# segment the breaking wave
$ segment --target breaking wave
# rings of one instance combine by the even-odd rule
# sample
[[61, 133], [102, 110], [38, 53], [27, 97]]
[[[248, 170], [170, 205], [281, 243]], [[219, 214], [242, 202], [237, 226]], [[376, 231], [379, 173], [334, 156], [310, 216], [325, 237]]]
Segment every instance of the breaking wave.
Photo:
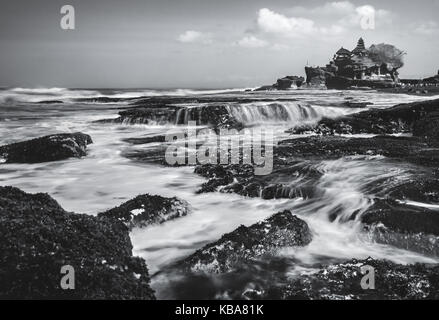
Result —
[[8, 88], [0, 89], [0, 103], [4, 104], [17, 102], [26, 103], [37, 103], [43, 101], [60, 100], [64, 102], [72, 102], [78, 99], [97, 98], [131, 99], [144, 97], [167, 96], [184, 96], [199, 95], [224, 94], [238, 92], [243, 92], [246, 88], [209, 90], [207, 89], [162, 89], [158, 90], [154, 89], [72, 89], [56, 87], [50, 88], [24, 88], [19, 87], [15, 88]]

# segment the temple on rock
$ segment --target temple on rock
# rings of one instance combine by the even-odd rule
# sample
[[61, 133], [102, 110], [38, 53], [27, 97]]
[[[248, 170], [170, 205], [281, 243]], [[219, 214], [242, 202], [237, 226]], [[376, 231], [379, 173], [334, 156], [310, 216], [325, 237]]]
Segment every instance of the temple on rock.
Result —
[[319, 82], [328, 87], [344, 87], [352, 85], [357, 86], [385, 87], [395, 85], [399, 82], [398, 71], [403, 65], [403, 57], [405, 53], [392, 45], [386, 44], [373, 45], [367, 49], [363, 38], [359, 38], [356, 47], [351, 51], [343, 47], [338, 50], [329, 64], [321, 68], [306, 67], [307, 79], [308, 84], [315, 84]]

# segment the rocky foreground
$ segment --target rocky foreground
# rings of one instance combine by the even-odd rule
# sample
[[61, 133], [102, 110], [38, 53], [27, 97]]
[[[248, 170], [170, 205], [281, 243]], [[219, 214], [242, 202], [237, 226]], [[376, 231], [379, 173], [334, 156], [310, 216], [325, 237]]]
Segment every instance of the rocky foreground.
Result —
[[[157, 215], [165, 216], [169, 213], [168, 219], [176, 218], [176, 206], [185, 214], [184, 202], [176, 198], [170, 199], [146, 195], [142, 195], [124, 205], [94, 217], [89, 215], [67, 212], [52, 198], [46, 194], [29, 194], [12, 187], [0, 187], [0, 299], [155, 299], [154, 292], [149, 286], [150, 278], [147, 267], [143, 259], [132, 255], [132, 246], [127, 225], [131, 227], [143, 226], [162, 221]], [[140, 216], [132, 223], [124, 214], [121, 222], [120, 215], [125, 210], [129, 210], [135, 202], [147, 210], [160, 207], [159, 211], [151, 211], [151, 216]], [[61, 268], [66, 265], [74, 267], [74, 289], [61, 289]]]

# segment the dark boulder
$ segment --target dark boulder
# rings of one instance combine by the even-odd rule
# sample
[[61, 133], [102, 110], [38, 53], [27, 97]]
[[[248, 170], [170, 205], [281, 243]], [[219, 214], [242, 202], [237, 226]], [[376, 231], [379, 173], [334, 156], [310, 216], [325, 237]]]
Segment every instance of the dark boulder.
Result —
[[[0, 187], [0, 299], [154, 299], [154, 295], [149, 285], [148, 269], [143, 259], [132, 256], [132, 247], [127, 227], [122, 223], [105, 218], [67, 212], [52, 198], [46, 194], [29, 194], [13, 187]], [[65, 264], [74, 267], [75, 283], [75, 290], [64, 290], [59, 286], [63, 275], [59, 272]]]
[[242, 262], [260, 259], [264, 256], [274, 254], [280, 249], [284, 247], [299, 246], [305, 246], [311, 242], [312, 236], [308, 225], [302, 220], [293, 215], [290, 211], [287, 210], [276, 214], [265, 220], [249, 227], [241, 226], [234, 231], [230, 233], [223, 235], [221, 239], [197, 251], [192, 255], [179, 263], [178, 266], [194, 272], [221, 273], [231, 271]]
[[180, 217], [185, 216], [189, 213], [189, 204], [185, 201], [179, 199], [175, 197], [171, 198], [167, 198], [156, 195], [144, 194], [146, 195], [140, 195], [124, 203], [117, 207], [98, 214], [98, 217], [105, 217], [121, 221], [131, 229], [135, 227], [140, 228], [155, 224], [160, 224]]
[[3, 146], [0, 147], [0, 162], [9, 163], [36, 163], [63, 160], [73, 157], [82, 157], [86, 155], [86, 151], [87, 145], [93, 143], [90, 136], [82, 133], [64, 134], [56, 134], [21, 142]]

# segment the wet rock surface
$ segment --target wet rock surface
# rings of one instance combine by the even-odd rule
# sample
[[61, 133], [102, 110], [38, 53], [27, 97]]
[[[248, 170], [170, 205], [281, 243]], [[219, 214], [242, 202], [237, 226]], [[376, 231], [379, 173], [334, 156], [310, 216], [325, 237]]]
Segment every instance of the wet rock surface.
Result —
[[[313, 196], [317, 191], [312, 186], [312, 182], [319, 178], [322, 174], [309, 165], [299, 161], [284, 161], [278, 157], [279, 163], [276, 159], [273, 172], [267, 175], [257, 177], [254, 173], [254, 168], [250, 165], [214, 165], [208, 164], [204, 165], [200, 165], [195, 168], [195, 173], [208, 179], [208, 181], [202, 184], [197, 193], [204, 193], [218, 191], [225, 193], [235, 193], [243, 196], [255, 198], [260, 197], [265, 200], [274, 199], [303, 197], [306, 198]], [[289, 181], [296, 176], [302, 176], [301, 182], [292, 185]]]
[[[317, 272], [311, 275], [306, 275], [296, 279], [289, 280], [287, 285], [282, 285], [265, 290], [263, 294], [256, 294], [254, 298], [306, 299], [341, 300], [369, 300], [382, 299], [386, 300], [413, 299], [439, 299], [439, 265], [399, 265], [388, 261], [376, 260], [370, 258], [365, 260], [355, 260], [321, 267]], [[361, 266], [369, 266], [374, 268], [375, 282], [375, 289], [364, 290], [361, 286], [361, 281], [364, 276], [361, 271]]]
[[364, 225], [364, 229], [369, 233], [373, 240], [382, 243], [390, 244], [397, 247], [434, 256], [439, 256], [439, 217], [438, 212], [430, 209], [412, 205], [408, 205], [391, 199], [376, 199], [374, 204], [360, 216], [361, 221]]
[[137, 108], [125, 110], [119, 112], [119, 117], [114, 119], [108, 119], [98, 120], [94, 123], [103, 123], [126, 124], [146, 124], [155, 123], [159, 124], [174, 123], [176, 120], [176, 111], [178, 108], [173, 106], [169, 106], [159, 107], [151, 106], [149, 107]]
[[[154, 299], [154, 294], [149, 285], [148, 269], [143, 259], [132, 256], [132, 247], [127, 228], [124, 224], [111, 219], [67, 212], [52, 198], [46, 194], [29, 194], [12, 187], [0, 187], [0, 299]], [[61, 277], [60, 268], [66, 265], [73, 266], [75, 274], [75, 290], [63, 290], [60, 286]]]
[[107, 217], [124, 223], [130, 229], [137, 227], [138, 228], [144, 227], [155, 224], [160, 224], [170, 220], [185, 216], [190, 212], [189, 205], [186, 201], [181, 200], [175, 197], [167, 198], [161, 196], [145, 194], [146, 195], [140, 195], [124, 203], [117, 207], [98, 214], [98, 217]]
[[217, 242], [207, 245], [179, 263], [178, 266], [193, 272], [221, 273], [230, 271], [242, 262], [261, 258], [266, 255], [273, 255], [278, 250], [284, 247], [299, 246], [304, 246], [310, 243], [312, 239], [312, 234], [307, 224], [302, 220], [293, 215], [289, 210], [278, 213], [265, 220], [248, 227], [241, 226], [234, 231], [224, 235]]
[[333, 159], [353, 155], [382, 155], [390, 158], [394, 158], [413, 163], [428, 166], [436, 167], [439, 162], [439, 144], [435, 141], [431, 141], [421, 138], [411, 137], [378, 136], [370, 138], [354, 138], [335, 136], [309, 136], [311, 137], [285, 140], [280, 142], [278, 147], [275, 151], [277, 156], [284, 157], [301, 157], [305, 158], [314, 157], [329, 159]]
[[[439, 264], [425, 264], [403, 265], [393, 263], [389, 261], [369, 258], [362, 260], [336, 261], [331, 264], [320, 264], [308, 266], [307, 272], [297, 275], [291, 272], [294, 267], [294, 261], [280, 257], [242, 263], [236, 270], [219, 274], [194, 273], [173, 283], [174, 298], [208, 299], [260, 300], [395, 300], [438, 299], [439, 279]], [[374, 287], [369, 289], [362, 289], [362, 283], [363, 277], [371, 273], [373, 267]], [[366, 281], [365, 285], [371, 285], [370, 281]], [[198, 290], [193, 290], [194, 286]]]
[[398, 185], [389, 190], [388, 195], [389, 198], [398, 199], [404, 201], [413, 201], [422, 203], [427, 204], [439, 204], [439, 173], [437, 170], [432, 172], [430, 171], [413, 176], [411, 180]]
[[88, 134], [79, 133], [74, 133], [56, 134], [30, 140], [7, 145], [0, 147], [0, 163], [36, 163], [63, 160], [73, 157], [81, 157], [86, 156], [86, 151], [87, 145], [93, 143], [91, 138]]
[[[373, 109], [335, 119], [324, 118], [315, 126], [305, 126], [292, 131], [299, 134], [308, 131], [312, 131], [319, 134], [361, 134], [365, 133], [378, 134], [408, 133], [412, 132], [416, 135], [423, 136], [428, 135], [437, 137], [437, 129], [438, 119], [439, 100], [432, 100], [406, 104], [402, 104], [386, 109]], [[426, 128], [427, 132], [422, 129], [426, 121], [430, 123], [431, 127]]]

